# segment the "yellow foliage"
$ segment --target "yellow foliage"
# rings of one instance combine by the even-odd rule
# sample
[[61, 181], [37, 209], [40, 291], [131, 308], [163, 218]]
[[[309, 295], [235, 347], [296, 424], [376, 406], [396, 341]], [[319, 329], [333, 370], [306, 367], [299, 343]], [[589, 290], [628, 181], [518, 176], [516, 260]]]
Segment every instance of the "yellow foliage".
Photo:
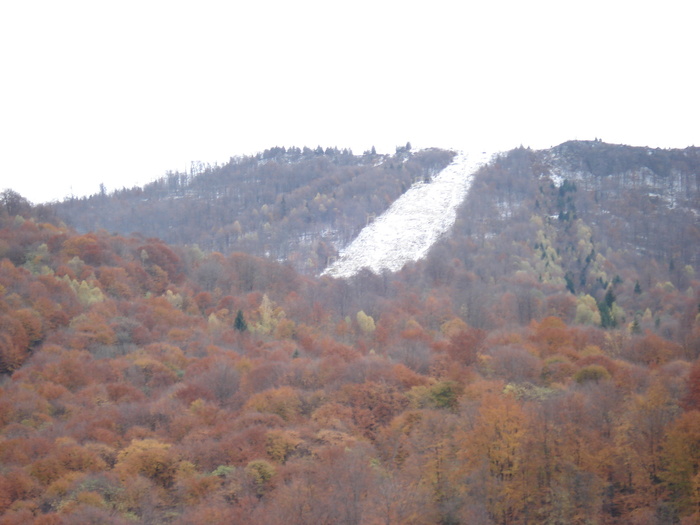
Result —
[[443, 336], [448, 337], [453, 337], [461, 332], [465, 332], [469, 330], [469, 326], [462, 319], [458, 318], [454, 318], [447, 321], [441, 325], [440, 329]]
[[275, 332], [275, 338], [280, 339], [292, 339], [296, 332], [296, 324], [292, 320], [286, 319], [281, 319], [278, 323]]
[[208, 317], [208, 328], [210, 332], [217, 332], [219, 331], [224, 327], [222, 322], [217, 315], [217, 314], [212, 312]]
[[54, 481], [46, 488], [45, 493], [47, 496], [54, 497], [62, 497], [67, 495], [72, 487], [75, 485], [76, 480], [86, 475], [81, 472], [69, 472], [58, 479]]
[[181, 310], [183, 303], [183, 299], [182, 295], [178, 293], [174, 293], [168, 289], [164, 295], [165, 299], [174, 307]]
[[291, 421], [298, 418], [301, 402], [295, 389], [289, 386], [285, 386], [276, 389], [272, 389], [261, 392], [252, 396], [245, 405], [244, 409], [265, 413], [272, 413], [277, 415], [286, 421]]
[[327, 429], [322, 429], [317, 432], [315, 438], [322, 443], [333, 446], [348, 447], [352, 446], [357, 440], [351, 435], [347, 433], [335, 430]]
[[94, 507], [105, 507], [106, 504], [102, 496], [98, 493], [94, 491], [83, 491], [78, 493], [75, 497], [77, 503]]
[[142, 475], [164, 486], [169, 486], [176, 472], [176, 459], [170, 452], [171, 445], [150, 438], [132, 440], [131, 444], [118, 454], [115, 469], [124, 476]]
[[374, 332], [376, 328], [374, 320], [371, 316], [367, 315], [364, 311], [360, 310], [356, 316], [357, 322], [359, 326], [363, 333], [368, 335]]
[[277, 462], [284, 463], [288, 457], [302, 441], [298, 433], [294, 431], [278, 430], [271, 430], [266, 437], [266, 451], [270, 458]]
[[253, 482], [256, 485], [260, 488], [268, 482], [276, 474], [276, 470], [274, 466], [265, 460], [254, 460], [249, 462], [245, 469], [246, 473]]
[[88, 282], [84, 280], [80, 282], [72, 279], [67, 275], [65, 275], [59, 279], [68, 284], [77, 296], [79, 301], [83, 306], [87, 306], [104, 301], [105, 298], [99, 286], [91, 286]]
[[575, 318], [575, 322], [579, 324], [588, 324], [598, 326], [601, 324], [601, 317], [595, 300], [591, 295], [586, 294], [577, 298], [577, 304]]
[[268, 335], [274, 332], [279, 323], [286, 315], [284, 311], [276, 306], [274, 302], [272, 302], [266, 294], [264, 294], [258, 309], [259, 321], [252, 326], [251, 330], [259, 334]]

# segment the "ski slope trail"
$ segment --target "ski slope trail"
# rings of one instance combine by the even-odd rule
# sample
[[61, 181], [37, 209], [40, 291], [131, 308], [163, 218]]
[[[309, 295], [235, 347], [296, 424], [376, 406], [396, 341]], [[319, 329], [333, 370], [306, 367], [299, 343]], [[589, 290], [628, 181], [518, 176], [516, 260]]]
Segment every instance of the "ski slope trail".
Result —
[[491, 155], [486, 153], [467, 153], [459, 152], [451, 163], [428, 183], [416, 183], [391, 205], [389, 209], [362, 230], [356, 239], [340, 252], [339, 258], [321, 274], [347, 279], [366, 267], [377, 275], [385, 270], [398, 272], [406, 263], [424, 258], [431, 246], [452, 227], [456, 218], [456, 209], [463, 201], [471, 185], [474, 172], [490, 160]]

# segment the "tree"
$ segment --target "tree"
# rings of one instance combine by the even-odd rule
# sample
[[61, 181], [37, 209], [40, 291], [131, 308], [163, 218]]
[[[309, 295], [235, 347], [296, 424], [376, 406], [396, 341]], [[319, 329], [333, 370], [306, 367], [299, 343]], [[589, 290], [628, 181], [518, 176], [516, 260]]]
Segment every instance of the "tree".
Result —
[[235, 318], [234, 323], [234, 327], [237, 331], [242, 332], [246, 331], [247, 329], [247, 324], [244, 317], [242, 310], [239, 309]]
[[357, 322], [362, 332], [367, 335], [371, 335], [375, 330], [375, 323], [373, 318], [365, 313], [364, 311], [360, 310], [356, 316]]
[[177, 467], [177, 457], [170, 451], [172, 445], [149, 438], [132, 440], [129, 446], [122, 450], [117, 457], [117, 463], [115, 468], [126, 480], [128, 476], [143, 475], [161, 486], [167, 488], [173, 483]]
[[0, 195], [0, 207], [11, 217], [18, 215], [29, 213], [31, 209], [31, 204], [23, 197], [18, 193], [9, 189], [5, 189]]
[[374, 439], [381, 427], [386, 424], [399, 412], [408, 405], [408, 401], [404, 395], [391, 385], [370, 381], [360, 384], [346, 384], [340, 393], [341, 401], [352, 408], [352, 414], [353, 420], [360, 433], [369, 438]]
[[270, 483], [276, 472], [274, 465], [263, 459], [250, 461], [245, 469], [246, 476], [251, 484], [257, 497], [262, 497], [270, 488]]
[[533, 489], [527, 485], [527, 479], [522, 473], [527, 460], [523, 447], [526, 439], [526, 417], [521, 405], [510, 395], [498, 395], [488, 394], [482, 401], [477, 418], [472, 428], [468, 429], [457, 438], [460, 446], [459, 458], [474, 472], [481, 470], [484, 478], [488, 512], [493, 522], [504, 525], [520, 522], [527, 500], [526, 495]]
[[700, 411], [693, 410], [685, 413], [671, 425], [667, 432], [663, 448], [664, 471], [661, 473], [661, 477], [670, 490], [674, 504], [682, 515], [698, 514], [700, 507]]
[[700, 410], [700, 360], [698, 360], [691, 369], [687, 381], [687, 392], [682, 401], [683, 408], [687, 410]]

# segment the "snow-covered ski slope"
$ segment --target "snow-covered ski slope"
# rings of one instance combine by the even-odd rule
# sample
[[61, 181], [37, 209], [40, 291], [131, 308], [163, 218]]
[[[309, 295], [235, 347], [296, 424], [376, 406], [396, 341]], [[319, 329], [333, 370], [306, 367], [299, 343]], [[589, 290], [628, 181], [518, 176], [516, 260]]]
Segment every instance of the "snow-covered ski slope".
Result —
[[365, 267], [377, 274], [385, 270], [398, 272], [406, 263], [424, 258], [431, 246], [455, 223], [457, 207], [464, 199], [471, 184], [473, 173], [481, 166], [489, 161], [492, 156], [486, 152], [474, 153], [459, 152], [449, 165], [428, 183], [417, 183], [392, 204], [388, 210], [362, 230], [356, 239], [340, 252], [338, 259], [324, 271], [323, 275], [344, 278], [351, 277]]

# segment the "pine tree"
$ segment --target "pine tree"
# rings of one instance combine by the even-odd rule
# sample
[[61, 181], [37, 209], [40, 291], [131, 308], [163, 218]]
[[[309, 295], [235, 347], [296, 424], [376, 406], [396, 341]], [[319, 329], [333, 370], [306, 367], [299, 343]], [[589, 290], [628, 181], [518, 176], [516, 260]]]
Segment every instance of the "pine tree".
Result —
[[243, 332], [247, 330], [247, 324], [244, 317], [242, 310], [239, 309], [236, 316], [234, 323], [234, 328], [238, 331]]

